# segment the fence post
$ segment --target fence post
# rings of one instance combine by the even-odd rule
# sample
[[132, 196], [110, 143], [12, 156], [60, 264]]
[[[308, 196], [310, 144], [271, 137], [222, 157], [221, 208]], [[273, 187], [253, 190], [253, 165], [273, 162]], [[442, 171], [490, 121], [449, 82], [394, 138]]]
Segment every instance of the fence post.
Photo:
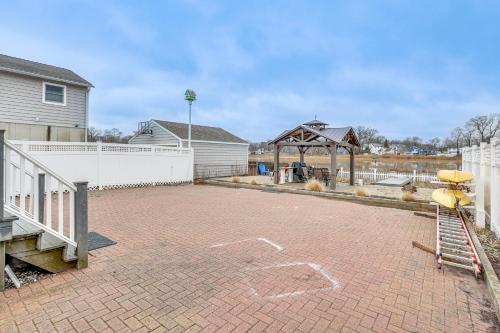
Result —
[[[484, 175], [483, 171], [484, 157], [484, 143], [480, 143], [480, 147], [476, 146], [477, 145], [473, 146], [473, 154], [474, 166], [476, 182], [475, 191], [476, 195], [475, 208], [475, 221], [478, 226], [484, 228], [486, 219], [485, 220], [484, 201]], [[477, 153], [479, 150], [479, 159]]]
[[377, 168], [374, 168], [373, 177], [373, 181], [376, 182], [377, 180]]
[[82, 269], [88, 267], [88, 207], [87, 188], [88, 182], [77, 182], [75, 184], [77, 188], [75, 195], [75, 210], [74, 208], [75, 216], [75, 238], [77, 245], [77, 268]]
[[496, 138], [492, 138], [490, 142], [490, 152], [491, 156], [490, 163], [490, 200], [491, 218], [490, 223], [492, 231], [498, 236], [500, 236], [500, 184], [499, 165], [496, 163], [498, 158], [500, 161], [500, 156], [497, 156], [497, 148], [500, 144], [500, 139]]
[[413, 171], [413, 183], [415, 184], [417, 181], [417, 173], [415, 169]]
[[102, 174], [101, 176], [102, 170], [102, 142], [98, 140], [97, 145], [97, 180], [98, 190], [101, 191], [102, 189], [102, 184], [101, 179], [102, 181]]

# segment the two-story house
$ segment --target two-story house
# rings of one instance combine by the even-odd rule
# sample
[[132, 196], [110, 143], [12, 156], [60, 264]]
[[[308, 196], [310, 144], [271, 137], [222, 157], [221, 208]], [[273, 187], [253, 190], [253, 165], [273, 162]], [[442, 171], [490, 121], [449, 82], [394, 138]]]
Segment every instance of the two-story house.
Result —
[[85, 141], [88, 124], [89, 100], [89, 94], [92, 84], [70, 70], [63, 68], [26, 60], [0, 54], [0, 129], [7, 130], [7, 138], [13, 140], [48, 141], [73, 141], [80, 142]]

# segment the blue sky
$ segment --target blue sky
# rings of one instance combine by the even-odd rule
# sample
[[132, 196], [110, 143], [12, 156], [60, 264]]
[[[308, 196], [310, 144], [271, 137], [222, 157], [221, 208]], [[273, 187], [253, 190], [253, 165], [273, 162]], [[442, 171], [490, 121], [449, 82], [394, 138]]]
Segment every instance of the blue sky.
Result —
[[188, 121], [187, 107], [183, 99], [184, 90], [189, 87], [198, 92], [199, 100], [194, 104], [193, 122], [222, 127], [252, 141], [271, 139], [283, 130], [316, 117], [335, 126], [362, 125], [376, 128], [389, 138], [420, 136], [425, 139], [444, 136], [472, 116], [500, 112], [500, 3], [493, 1], [197, 1], [12, 1], [0, 0], [0, 53], [65, 67], [73, 70], [96, 85], [91, 94], [91, 125], [100, 128], [118, 127], [125, 132], [133, 131], [139, 121], [155, 118], [177, 121]]

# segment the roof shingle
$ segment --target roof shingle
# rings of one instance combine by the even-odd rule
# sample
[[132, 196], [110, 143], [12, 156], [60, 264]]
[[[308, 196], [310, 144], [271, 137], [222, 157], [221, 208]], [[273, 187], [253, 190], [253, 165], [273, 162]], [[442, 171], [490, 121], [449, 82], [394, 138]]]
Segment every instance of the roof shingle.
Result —
[[10, 72], [47, 79], [89, 87], [93, 87], [93, 85], [72, 71], [64, 68], [54, 66], [9, 56], [0, 54], [0, 71], [5, 71]]
[[[225, 142], [236, 143], [247, 143], [246, 141], [230, 133], [223, 129], [218, 127], [214, 127], [198, 125], [192, 125], [192, 140], [209, 141]], [[154, 121], [183, 140], [188, 140], [188, 124], [159, 120], [154, 119]]]

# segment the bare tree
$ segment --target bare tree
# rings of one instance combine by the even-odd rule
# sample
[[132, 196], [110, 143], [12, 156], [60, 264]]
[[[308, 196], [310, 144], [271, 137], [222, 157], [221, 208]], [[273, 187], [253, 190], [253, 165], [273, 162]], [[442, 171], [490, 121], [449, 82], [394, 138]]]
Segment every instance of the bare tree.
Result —
[[360, 142], [360, 146], [363, 148], [364, 145], [376, 142], [377, 137], [378, 133], [378, 130], [372, 128], [368, 128], [363, 126], [359, 126], [356, 128], [356, 132]]
[[438, 149], [441, 142], [440, 138], [436, 137], [428, 140], [427, 145], [430, 149]]
[[457, 127], [451, 132], [449, 140], [453, 143], [458, 152], [460, 148], [463, 144], [465, 131], [463, 128], [459, 127]]
[[90, 142], [95, 142], [99, 140], [99, 139], [102, 135], [102, 131], [94, 127], [91, 127], [87, 129], [87, 140]]
[[474, 132], [477, 136], [480, 142], [489, 142], [491, 138], [495, 136], [500, 129], [500, 118], [498, 114], [494, 114], [487, 116], [477, 116], [470, 119], [466, 124], [466, 128]]

